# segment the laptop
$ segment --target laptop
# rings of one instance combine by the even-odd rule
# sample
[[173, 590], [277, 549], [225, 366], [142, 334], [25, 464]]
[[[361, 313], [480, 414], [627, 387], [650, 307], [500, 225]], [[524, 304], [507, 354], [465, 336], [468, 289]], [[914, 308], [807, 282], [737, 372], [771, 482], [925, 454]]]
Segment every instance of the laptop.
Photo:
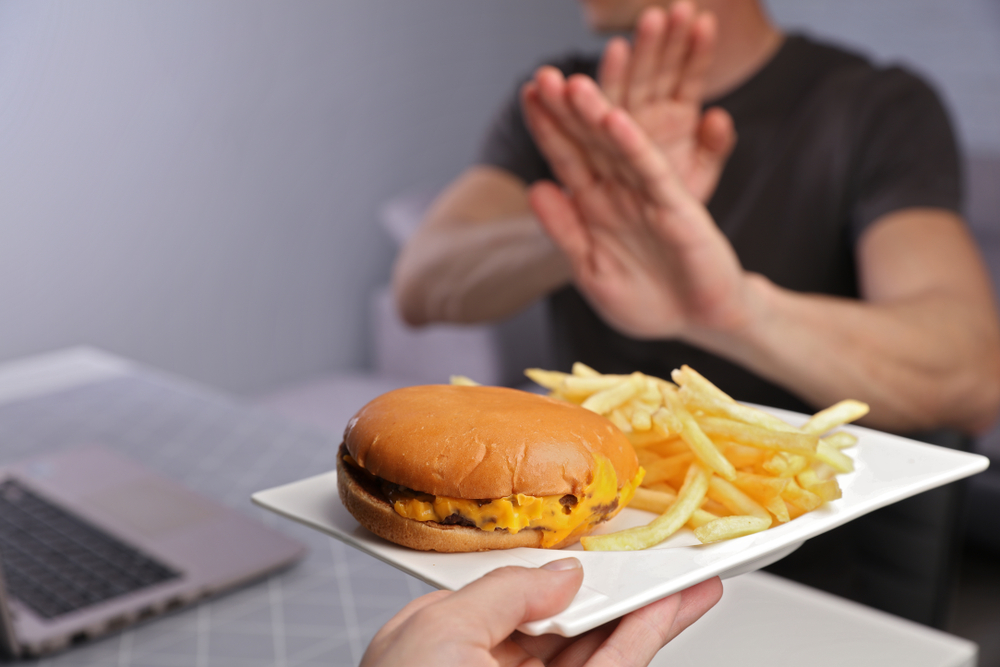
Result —
[[122, 628], [251, 581], [297, 561], [305, 552], [300, 544], [234, 510], [198, 494], [99, 444], [76, 448], [0, 468], [0, 644], [12, 657], [35, 656], [55, 651]]

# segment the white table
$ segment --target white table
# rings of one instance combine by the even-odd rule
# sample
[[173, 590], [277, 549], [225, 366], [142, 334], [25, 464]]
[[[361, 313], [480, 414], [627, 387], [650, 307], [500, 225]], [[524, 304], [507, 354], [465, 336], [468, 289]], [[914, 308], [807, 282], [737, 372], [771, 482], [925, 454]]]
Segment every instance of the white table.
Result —
[[725, 581], [723, 598], [715, 608], [661, 651], [652, 665], [678, 667], [737, 665], [744, 667], [806, 666], [811, 667], [884, 667], [897, 665], [911, 667], [974, 667], [978, 663], [976, 643], [762, 572], [756, 572]]

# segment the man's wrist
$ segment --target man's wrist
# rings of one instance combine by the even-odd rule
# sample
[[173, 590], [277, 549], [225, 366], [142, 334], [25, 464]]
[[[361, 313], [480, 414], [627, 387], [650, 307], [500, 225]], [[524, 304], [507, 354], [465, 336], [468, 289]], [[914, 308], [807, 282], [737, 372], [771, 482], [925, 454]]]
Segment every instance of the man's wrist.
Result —
[[773, 322], [777, 312], [776, 303], [780, 296], [780, 288], [763, 275], [746, 271], [742, 287], [740, 314], [727, 322], [726, 326], [718, 327], [691, 326], [678, 337], [683, 341], [734, 361], [746, 361], [759, 355], [761, 350], [766, 348], [767, 332], [773, 328]]

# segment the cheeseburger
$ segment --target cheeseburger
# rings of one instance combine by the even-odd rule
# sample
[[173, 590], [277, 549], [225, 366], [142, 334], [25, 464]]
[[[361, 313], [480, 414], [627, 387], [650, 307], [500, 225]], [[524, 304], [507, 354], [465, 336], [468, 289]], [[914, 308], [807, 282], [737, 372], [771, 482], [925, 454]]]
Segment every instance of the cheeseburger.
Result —
[[460, 552], [521, 547], [560, 548], [574, 543], [613, 516], [630, 501], [643, 475], [629, 440], [605, 418], [573, 404], [517, 390], [496, 387], [436, 385], [404, 388], [384, 394], [367, 404], [349, 421], [338, 456], [338, 484], [341, 502], [362, 525], [387, 540], [422, 551]]

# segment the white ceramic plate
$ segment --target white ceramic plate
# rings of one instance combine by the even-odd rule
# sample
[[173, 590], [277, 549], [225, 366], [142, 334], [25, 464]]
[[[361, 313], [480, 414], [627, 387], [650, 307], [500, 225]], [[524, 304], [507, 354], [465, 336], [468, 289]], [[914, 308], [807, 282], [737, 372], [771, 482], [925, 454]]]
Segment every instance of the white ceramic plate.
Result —
[[[254, 503], [329, 534], [436, 587], [455, 590], [496, 568], [507, 565], [536, 566], [571, 554], [582, 561], [585, 574], [584, 585], [569, 608], [551, 618], [526, 624], [521, 630], [533, 636], [546, 633], [574, 636], [718, 574], [724, 578], [759, 569], [791, 553], [804, 541], [879, 508], [985, 470], [989, 464], [986, 457], [930, 445], [860, 427], [845, 427], [859, 437], [859, 445], [844, 451], [855, 459], [856, 471], [838, 477], [844, 497], [800, 518], [757, 534], [702, 546], [686, 528], [661, 545], [642, 552], [585, 552], [577, 545], [561, 551], [523, 548], [479, 553], [447, 554], [414, 551], [388, 542], [362, 528], [339, 502], [335, 471], [253, 494]], [[653, 514], [627, 508], [597, 532], [610, 532], [649, 522]], [[805, 416], [768, 408], [774, 414], [794, 424], [804, 423]]]

